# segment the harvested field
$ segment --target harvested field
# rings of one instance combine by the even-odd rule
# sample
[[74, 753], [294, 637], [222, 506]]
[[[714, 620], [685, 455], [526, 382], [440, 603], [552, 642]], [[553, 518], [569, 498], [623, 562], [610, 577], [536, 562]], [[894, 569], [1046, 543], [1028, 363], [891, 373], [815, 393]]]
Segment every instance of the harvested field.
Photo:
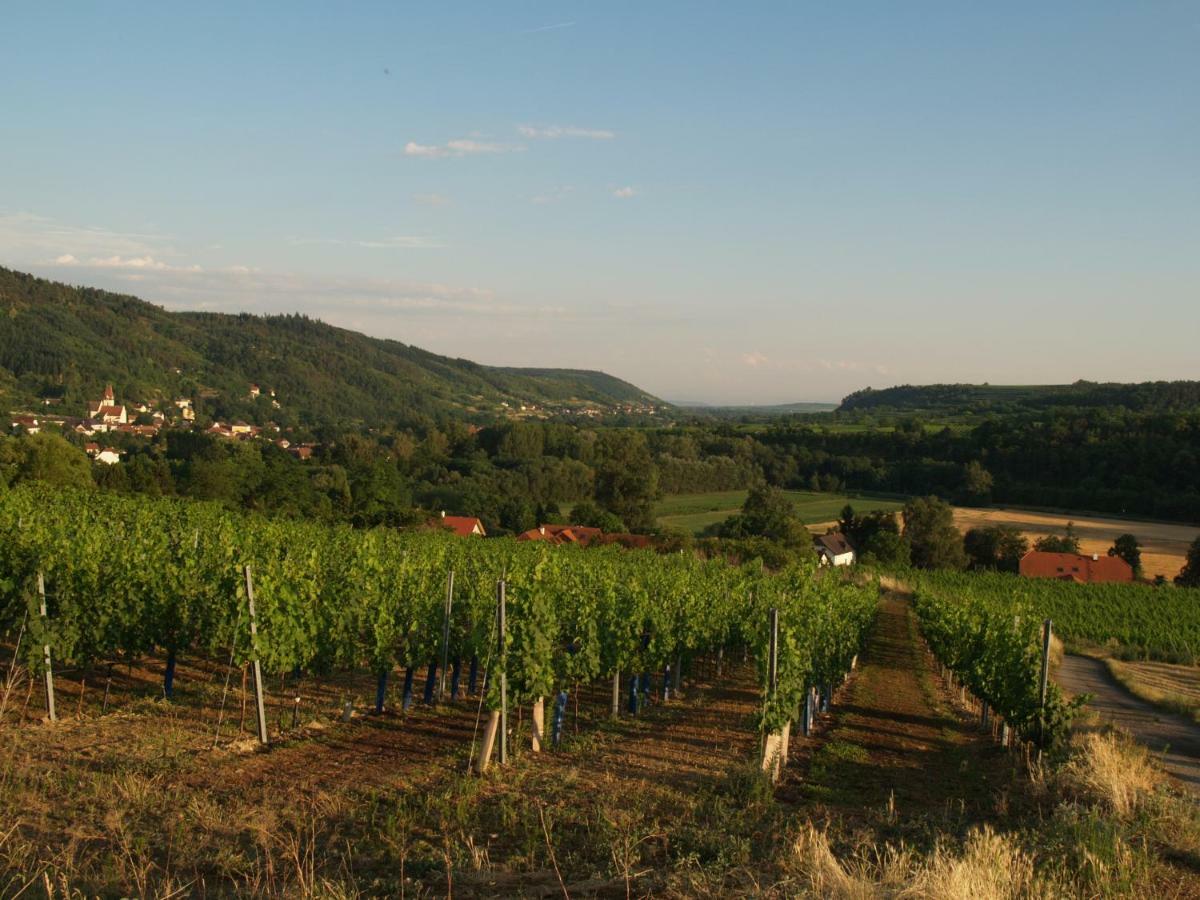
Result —
[[1171, 711], [1190, 716], [1200, 722], [1200, 667], [1149, 661], [1124, 661], [1110, 658], [1106, 663], [1113, 676], [1132, 693], [1146, 701]]
[[[1001, 524], [1016, 525], [1031, 542], [1046, 535], [1063, 533], [1068, 523], [1072, 521], [1080, 540], [1081, 551], [1088, 554], [1106, 554], [1117, 536], [1124, 533], [1133, 533], [1142, 544], [1142, 560], [1145, 577], [1150, 578], [1160, 574], [1172, 580], [1184, 565], [1188, 548], [1200, 533], [1200, 528], [1182, 524], [1104, 518], [1035, 512], [1015, 509], [954, 507], [955, 525], [964, 532], [971, 528]], [[821, 533], [837, 524], [835, 520], [808, 525], [810, 532]]]
[[1015, 525], [1032, 541], [1044, 535], [1063, 532], [1068, 522], [1073, 522], [1080, 539], [1081, 550], [1085, 553], [1105, 554], [1117, 536], [1127, 532], [1135, 535], [1141, 543], [1144, 574], [1149, 578], [1161, 574], [1172, 579], [1182, 568], [1189, 545], [1200, 533], [1200, 529], [1193, 526], [1155, 522], [1099, 518], [1003, 509], [955, 508], [955, 523], [964, 533], [968, 528], [999, 524]]

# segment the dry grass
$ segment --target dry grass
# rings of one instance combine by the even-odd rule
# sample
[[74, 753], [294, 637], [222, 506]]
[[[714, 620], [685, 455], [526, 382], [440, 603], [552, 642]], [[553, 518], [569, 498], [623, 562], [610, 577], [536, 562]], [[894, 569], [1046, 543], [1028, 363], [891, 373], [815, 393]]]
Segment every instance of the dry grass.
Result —
[[809, 825], [798, 835], [793, 850], [793, 861], [807, 894], [839, 900], [873, 900], [879, 898], [922, 898], [926, 900], [956, 900], [967, 897], [977, 900], [1003, 900], [1061, 895], [1055, 885], [1035, 873], [1033, 860], [1013, 839], [996, 833], [987, 826], [970, 831], [960, 851], [952, 849], [945, 841], [924, 858], [902, 847], [865, 845], [847, 859], [838, 860], [825, 833]]
[[1200, 723], [1200, 667], [1156, 662], [1129, 662], [1113, 659], [1105, 659], [1106, 665], [1115, 679], [1134, 695], [1160, 708], [1184, 715]]
[[1126, 819], [1136, 811], [1163, 781], [1163, 776], [1154, 766], [1147, 751], [1121, 733], [1086, 733], [1077, 738], [1078, 751], [1065, 766], [1062, 774], [1065, 786], [1119, 818]]

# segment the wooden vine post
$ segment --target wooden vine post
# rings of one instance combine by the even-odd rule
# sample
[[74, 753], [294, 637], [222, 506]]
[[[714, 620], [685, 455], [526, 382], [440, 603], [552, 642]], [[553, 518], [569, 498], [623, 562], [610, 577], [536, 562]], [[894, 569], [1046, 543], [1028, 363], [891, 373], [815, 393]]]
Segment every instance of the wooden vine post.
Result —
[[485, 772], [490, 764], [498, 735], [500, 739], [499, 763], [503, 765], [507, 763], [507, 695], [505, 619], [505, 582], [501, 579], [497, 584], [497, 599], [496, 620], [498, 636], [497, 666], [499, 670], [499, 679], [501, 700], [499, 709], [490, 712], [488, 721], [476, 763], [476, 770], [480, 773]]
[[1052, 619], [1046, 618], [1043, 623], [1042, 657], [1040, 675], [1039, 698], [1039, 758], [1041, 753], [1041, 746], [1044, 742], [1045, 718], [1045, 709], [1048, 690], [1049, 664], [1049, 659], [1052, 634]]
[[611, 710], [611, 715], [613, 719], [619, 718], [621, 675], [619, 670], [613, 673], [612, 687]]
[[258, 737], [260, 744], [266, 746], [269, 742], [267, 728], [263, 691], [261, 666], [258, 654], [257, 641], [257, 629], [252, 574], [250, 565], [245, 565], [244, 570], [245, 584], [248, 602], [252, 660], [252, 667], [255, 697]]
[[506, 765], [508, 761], [508, 696], [507, 673], [506, 640], [506, 583], [503, 579], [498, 582], [497, 588], [499, 660], [500, 668], [500, 738], [499, 761], [500, 765]]
[[455, 580], [455, 571], [450, 570], [447, 577], [447, 583], [442, 640], [441, 665], [438, 692], [438, 703], [444, 702], [446, 690], [446, 682], [449, 659], [449, 651], [451, 620]]
[[541, 752], [544, 742], [544, 697], [538, 697], [534, 703], [532, 708], [531, 721], [531, 747], [533, 753]]
[[[48, 642], [43, 645], [44, 678], [46, 703], [49, 721], [53, 722], [57, 721], [51, 653], [51, 647]], [[37, 576], [37, 587], [39, 598], [40, 615], [43, 621], [43, 627], [47, 626], [48, 617], [43, 573], [39, 570]]]
[[[768, 648], [768, 703], [775, 699], [778, 683], [778, 608], [772, 607], [768, 614], [769, 643]], [[783, 761], [784, 737], [783, 732], [772, 732], [765, 735], [763, 751], [762, 770], [770, 773], [771, 781], [778, 781]]]

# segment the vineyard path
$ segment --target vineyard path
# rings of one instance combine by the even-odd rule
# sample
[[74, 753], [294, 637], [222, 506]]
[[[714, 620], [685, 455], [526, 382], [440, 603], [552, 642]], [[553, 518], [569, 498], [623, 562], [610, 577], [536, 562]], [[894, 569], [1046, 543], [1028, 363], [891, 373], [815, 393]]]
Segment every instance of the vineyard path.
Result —
[[808, 772], [798, 765], [782, 787], [782, 799], [826, 803], [838, 817], [877, 818], [881, 810], [901, 819], [945, 812], [950, 807], [969, 813], [987, 813], [994, 801], [992, 788], [999, 783], [1003, 752], [977, 726], [975, 719], [957, 710], [917, 632], [915, 617], [904, 594], [888, 591], [881, 598], [878, 616], [868, 636], [856, 673], [835, 699], [829, 729], [809, 752]]
[[1168, 772], [1193, 792], [1200, 793], [1200, 727], [1181, 716], [1162, 711], [1131, 694], [1112, 677], [1103, 661], [1084, 656], [1066, 655], [1056, 675], [1056, 682], [1070, 695], [1093, 694], [1088, 707], [1102, 719], [1129, 731], [1137, 741], [1152, 750]]

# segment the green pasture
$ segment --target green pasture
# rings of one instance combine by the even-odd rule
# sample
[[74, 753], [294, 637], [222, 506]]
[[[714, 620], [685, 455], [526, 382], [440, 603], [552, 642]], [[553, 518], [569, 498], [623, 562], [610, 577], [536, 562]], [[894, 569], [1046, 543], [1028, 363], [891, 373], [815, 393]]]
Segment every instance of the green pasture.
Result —
[[[747, 496], [746, 490], [706, 492], [666, 496], [656, 504], [656, 515], [661, 526], [683, 529], [698, 534], [710, 525], [721, 522], [739, 511]], [[800, 491], [785, 491], [786, 495], [793, 503], [802, 522], [812, 525], [836, 520], [847, 502], [860, 512], [878, 509], [897, 510], [903, 505], [902, 501], [841, 494]]]

